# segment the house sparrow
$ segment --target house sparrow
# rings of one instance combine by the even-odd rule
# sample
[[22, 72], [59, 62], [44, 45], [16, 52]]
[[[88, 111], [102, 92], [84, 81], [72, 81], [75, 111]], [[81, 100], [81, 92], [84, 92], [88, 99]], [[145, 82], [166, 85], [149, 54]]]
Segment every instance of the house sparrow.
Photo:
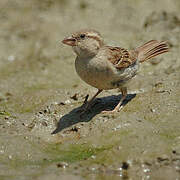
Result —
[[139, 47], [138, 47], [133, 50], [127, 50], [123, 48], [117, 47], [107, 46], [104, 42], [102, 37], [98, 31], [92, 30], [82, 30], [72, 34], [70, 37], [66, 38], [61, 42], [72, 47], [77, 56], [75, 62], [75, 66], [77, 73], [84, 82], [98, 89], [97, 93], [86, 103], [85, 110], [89, 109], [91, 107], [92, 103], [96, 96], [104, 90], [108, 90], [117, 88], [121, 89], [122, 97], [117, 106], [113, 110], [107, 112], [116, 112], [120, 110], [123, 106], [123, 102], [127, 95], [127, 83], [137, 74], [139, 67], [141, 63], [158, 55], [169, 51], [169, 47], [167, 43], [163, 41], [159, 42], [156, 40], [152, 40]]

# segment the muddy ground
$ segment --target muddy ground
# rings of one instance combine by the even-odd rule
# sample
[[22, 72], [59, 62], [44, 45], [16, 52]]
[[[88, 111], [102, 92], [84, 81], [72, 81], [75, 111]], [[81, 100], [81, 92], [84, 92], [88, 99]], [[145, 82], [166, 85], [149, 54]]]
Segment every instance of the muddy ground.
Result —
[[[131, 0], [92, 1], [54, 0], [5, 0], [0, 2], [0, 106], [0, 180], [7, 180], [11, 179], [22, 180], [27, 179], [40, 180], [59, 179], [63, 180], [98, 179], [141, 179], [176, 180], [180, 179], [180, 51], [180, 0], [161, 0], [157, 1]], [[75, 72], [74, 63], [75, 56], [70, 48], [61, 44], [61, 40], [70, 33], [81, 28], [93, 28], [101, 32], [108, 44], [115, 45], [131, 49], [142, 44], [151, 39], [164, 40], [169, 42], [172, 51], [143, 64], [139, 73], [129, 86], [129, 93], [124, 109], [119, 113], [112, 115], [105, 115], [100, 112], [108, 108], [113, 108], [121, 97], [119, 90], [105, 91], [100, 95], [91, 111], [80, 117], [78, 110], [82, 104], [87, 93], [92, 96], [97, 90], [82, 82]]]

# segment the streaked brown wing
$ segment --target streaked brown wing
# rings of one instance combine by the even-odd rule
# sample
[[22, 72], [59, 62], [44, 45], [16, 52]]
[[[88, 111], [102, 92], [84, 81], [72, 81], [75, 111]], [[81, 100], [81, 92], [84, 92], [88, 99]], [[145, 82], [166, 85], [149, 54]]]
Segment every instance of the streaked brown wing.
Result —
[[123, 48], [117, 47], [115, 47], [107, 46], [109, 52], [109, 56], [108, 59], [117, 69], [121, 69], [126, 68], [135, 63], [137, 59], [137, 53], [136, 55], [135, 51], [129, 51]]

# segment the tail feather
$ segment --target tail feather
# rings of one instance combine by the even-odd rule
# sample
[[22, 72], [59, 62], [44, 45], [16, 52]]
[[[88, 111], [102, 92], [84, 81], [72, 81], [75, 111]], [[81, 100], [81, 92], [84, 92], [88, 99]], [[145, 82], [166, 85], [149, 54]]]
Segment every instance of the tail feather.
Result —
[[137, 48], [136, 47], [136, 51], [138, 54], [138, 58], [140, 62], [143, 62], [156, 56], [169, 51], [169, 47], [167, 43], [167, 42], [164, 41], [160, 42], [159, 42], [155, 40], [152, 40], [148, 42], [141, 46]]
[[146, 54], [147, 56], [155, 53], [163, 50], [167, 50], [169, 48], [165, 45], [167, 44], [161, 44], [159, 45], [154, 48], [150, 50], [146, 53], [145, 52], [145, 56]]

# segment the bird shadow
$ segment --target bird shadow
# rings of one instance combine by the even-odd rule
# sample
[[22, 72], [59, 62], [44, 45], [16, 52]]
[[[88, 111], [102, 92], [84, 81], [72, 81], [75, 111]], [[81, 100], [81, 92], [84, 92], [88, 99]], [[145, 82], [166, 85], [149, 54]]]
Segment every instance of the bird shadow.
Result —
[[[72, 126], [80, 122], [88, 122], [95, 116], [105, 110], [113, 110], [118, 103], [122, 96], [123, 95], [111, 95], [113, 96], [109, 96], [100, 98], [96, 98], [94, 104], [91, 108], [91, 109], [86, 112], [85, 112], [82, 114], [81, 110], [82, 106], [76, 108], [71, 111], [63, 116], [64, 117], [61, 117], [57, 125], [57, 128], [50, 134], [56, 134], [67, 128]], [[123, 106], [124, 106], [134, 98], [135, 98], [136, 94], [128, 94], [126, 98], [123, 102]]]

